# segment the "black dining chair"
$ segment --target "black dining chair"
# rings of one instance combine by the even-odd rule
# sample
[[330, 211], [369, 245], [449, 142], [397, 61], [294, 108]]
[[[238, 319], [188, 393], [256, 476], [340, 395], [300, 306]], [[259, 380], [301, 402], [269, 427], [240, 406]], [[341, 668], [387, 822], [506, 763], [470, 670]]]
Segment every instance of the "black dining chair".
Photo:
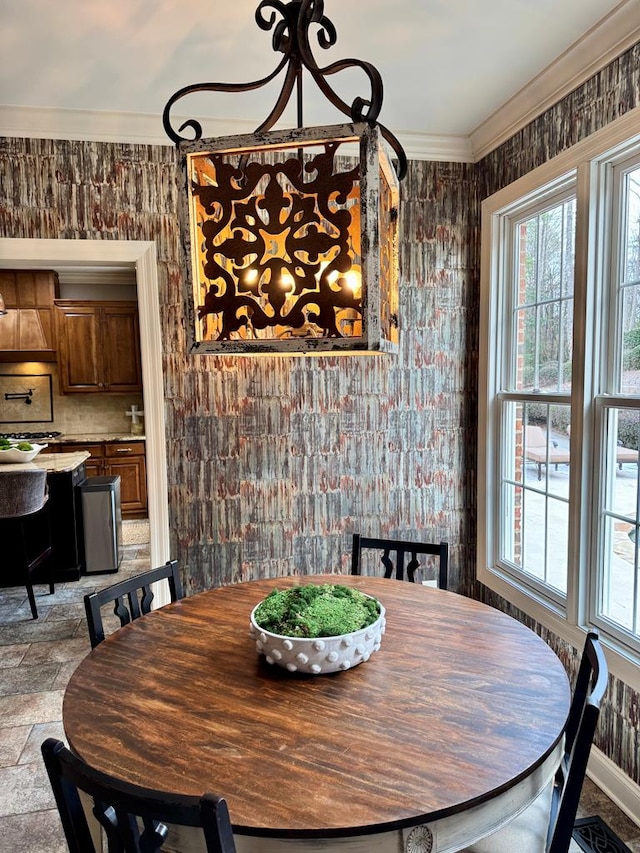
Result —
[[[5, 531], [6, 542], [12, 537], [17, 560], [21, 568], [33, 619], [38, 619], [38, 614], [32, 579], [33, 574], [52, 554], [50, 522], [48, 510], [47, 471], [39, 469], [15, 471], [3, 471], [0, 477], [0, 519], [6, 520], [12, 532]], [[49, 593], [54, 594], [53, 562], [51, 563], [49, 579]]]
[[84, 600], [88, 628], [92, 649], [105, 639], [104, 627], [101, 608], [109, 604], [114, 604], [113, 613], [119, 618], [121, 627], [135, 619], [150, 612], [154, 596], [151, 585], [164, 579], [168, 580], [171, 601], [175, 602], [183, 597], [182, 585], [177, 560], [172, 560], [162, 566], [121, 581], [93, 593], [85, 595]]
[[235, 853], [235, 844], [227, 805], [224, 799], [208, 793], [199, 798], [182, 796], [139, 787], [111, 777], [89, 766], [55, 738], [49, 738], [40, 746], [70, 853], [97, 853], [79, 792], [84, 792], [93, 802], [92, 813], [106, 834], [108, 853], [151, 853], [162, 850], [168, 834], [167, 824], [202, 828], [204, 836], [207, 853]]
[[405, 556], [409, 553], [410, 559], [406, 566], [406, 579], [411, 582], [416, 582], [416, 571], [426, 569], [417, 556], [436, 556], [435, 584], [438, 588], [446, 589], [448, 584], [448, 543], [444, 542], [437, 544], [415, 542], [396, 539], [389, 539], [366, 537], [354, 532], [353, 536], [351, 574], [358, 575], [362, 573], [362, 550], [374, 550], [382, 552], [380, 556], [380, 561], [384, 569], [384, 578], [390, 578], [394, 577], [399, 580], [405, 580]]
[[565, 730], [565, 739], [563, 755], [553, 783], [544, 790], [529, 808], [498, 832], [465, 849], [465, 853], [530, 853], [568, 853], [590, 752], [608, 679], [608, 669], [597, 631], [591, 629], [587, 635]]

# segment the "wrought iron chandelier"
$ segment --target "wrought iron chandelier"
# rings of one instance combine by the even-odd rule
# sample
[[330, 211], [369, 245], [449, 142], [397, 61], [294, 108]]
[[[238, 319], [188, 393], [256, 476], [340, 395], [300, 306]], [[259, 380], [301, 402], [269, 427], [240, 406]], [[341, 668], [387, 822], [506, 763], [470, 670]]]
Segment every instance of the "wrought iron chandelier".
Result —
[[[176, 143], [184, 186], [180, 199], [180, 218], [185, 263], [191, 274], [186, 296], [190, 352], [198, 354], [396, 352], [398, 344], [398, 182], [406, 174], [406, 156], [396, 137], [377, 121], [382, 104], [383, 82], [375, 66], [356, 59], [343, 59], [320, 68], [310, 48], [310, 29], [315, 26], [318, 45], [325, 50], [337, 42], [336, 30], [324, 13], [324, 0], [261, 0], [254, 15], [259, 28], [272, 32], [272, 48], [284, 56], [270, 75], [249, 83], [198, 83], [179, 89], [167, 102], [162, 119], [167, 135]], [[260, 89], [283, 72], [285, 76], [275, 107], [253, 134], [205, 139], [200, 122], [190, 118], [174, 130], [170, 110], [181, 98], [202, 91], [237, 93]], [[307, 71], [328, 100], [350, 119], [350, 123], [304, 129], [302, 118], [303, 69]], [[327, 77], [353, 67], [363, 70], [371, 86], [368, 98], [356, 97], [350, 107], [329, 85]], [[298, 128], [272, 131], [296, 90]]]

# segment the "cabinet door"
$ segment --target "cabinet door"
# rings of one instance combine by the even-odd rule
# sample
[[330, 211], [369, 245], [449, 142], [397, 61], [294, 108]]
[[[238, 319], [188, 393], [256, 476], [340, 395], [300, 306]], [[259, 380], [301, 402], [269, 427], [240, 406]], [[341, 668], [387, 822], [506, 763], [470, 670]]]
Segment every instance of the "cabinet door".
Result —
[[58, 287], [57, 273], [49, 271], [26, 271], [20, 272], [0, 271], [0, 291], [3, 295], [7, 312], [0, 325], [0, 351], [24, 352], [26, 360], [37, 357], [49, 361], [55, 358], [56, 341], [53, 317], [53, 307]]
[[91, 305], [63, 306], [57, 304], [56, 309], [56, 320], [58, 343], [58, 363], [61, 389], [62, 393], [77, 392], [101, 392], [104, 388], [102, 348], [100, 330], [100, 315]]
[[102, 310], [102, 328], [105, 375], [104, 376], [105, 388], [112, 392], [133, 392], [142, 390], [138, 313], [136, 305], [122, 306], [105, 304]]
[[137, 302], [112, 302], [56, 300], [56, 318], [57, 322], [60, 383], [62, 393], [99, 392], [125, 393], [142, 391], [142, 383]]
[[120, 475], [121, 479], [121, 505], [123, 517], [134, 518], [147, 517], [147, 495], [145, 453], [145, 442], [116, 442], [109, 444], [105, 444], [105, 473], [110, 476]]
[[84, 462], [86, 477], [100, 476], [104, 476], [104, 446], [100, 443], [95, 444], [83, 443], [78, 443], [74, 444], [66, 443], [59, 446], [61, 452], [70, 452], [85, 451], [91, 454], [89, 458]]

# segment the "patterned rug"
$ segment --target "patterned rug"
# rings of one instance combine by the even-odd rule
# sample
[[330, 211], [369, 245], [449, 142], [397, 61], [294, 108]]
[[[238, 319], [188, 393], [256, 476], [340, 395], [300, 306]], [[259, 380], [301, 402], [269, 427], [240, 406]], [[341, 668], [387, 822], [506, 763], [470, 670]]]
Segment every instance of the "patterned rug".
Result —
[[622, 842], [600, 817], [596, 816], [576, 820], [573, 832], [573, 839], [585, 853], [632, 853], [627, 845]]

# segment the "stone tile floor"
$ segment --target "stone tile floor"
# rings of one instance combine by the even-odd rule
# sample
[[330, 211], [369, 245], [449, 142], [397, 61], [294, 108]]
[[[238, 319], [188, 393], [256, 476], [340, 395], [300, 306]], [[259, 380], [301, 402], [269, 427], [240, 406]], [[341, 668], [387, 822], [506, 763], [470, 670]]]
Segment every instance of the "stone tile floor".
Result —
[[[148, 544], [124, 546], [124, 558], [118, 573], [86, 576], [77, 582], [56, 584], [55, 594], [49, 597], [47, 585], [35, 586], [39, 620], [32, 620], [24, 587], [0, 589], [0, 851], [15, 853], [63, 853], [67, 850], [55, 805], [40, 753], [40, 743], [50, 735], [65, 741], [61, 720], [63, 695], [67, 682], [79, 662], [90, 650], [83, 600], [85, 594], [151, 568]], [[113, 616], [114, 628], [120, 623]]]
[[[64, 740], [61, 718], [62, 700], [66, 685], [77, 664], [90, 650], [82, 598], [86, 593], [150, 568], [148, 545], [136, 544], [125, 547], [124, 561], [118, 574], [88, 576], [75, 583], [58, 584], [54, 596], [48, 596], [46, 586], [35, 587], [40, 618], [36, 621], [31, 619], [25, 590], [21, 588], [0, 589], [0, 851], [15, 853], [64, 853], [67, 849], [40, 754], [40, 745], [46, 737], [53, 736]], [[640, 853], [640, 829], [617, 808], [591, 781], [587, 779], [582, 795], [579, 817], [599, 815], [634, 853]], [[569, 853], [580, 853], [580, 849], [574, 841]]]

